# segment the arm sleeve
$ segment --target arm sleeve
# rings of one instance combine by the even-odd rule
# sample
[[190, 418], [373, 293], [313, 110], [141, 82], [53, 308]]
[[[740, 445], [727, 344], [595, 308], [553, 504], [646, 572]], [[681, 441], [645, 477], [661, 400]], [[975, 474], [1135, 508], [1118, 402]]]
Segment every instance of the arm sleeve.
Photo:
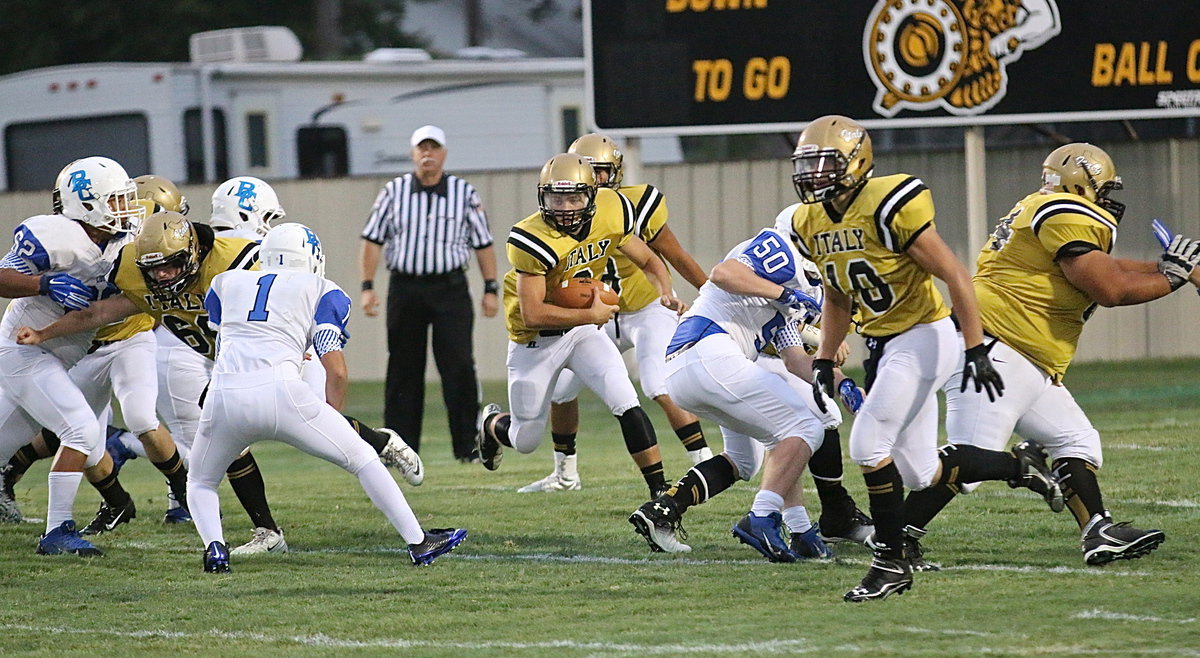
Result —
[[465, 208], [468, 230], [469, 245], [474, 249], [481, 249], [492, 245], [494, 240], [488, 225], [488, 219], [480, 198], [474, 186], [466, 185], [467, 198]]
[[383, 244], [390, 235], [392, 199], [395, 193], [396, 181], [394, 180], [386, 184], [377, 196], [373, 205], [367, 222], [361, 234], [362, 238], [377, 244]]
[[50, 254], [38, 238], [28, 226], [21, 224], [14, 229], [14, 242], [12, 248], [0, 262], [0, 268], [12, 269], [24, 274], [36, 274], [54, 269]]
[[772, 230], [768, 229], [760, 232], [735, 259], [750, 267], [760, 277], [781, 285], [785, 284], [795, 278], [797, 273], [797, 262], [792, 252], [783, 242], [787, 239]]

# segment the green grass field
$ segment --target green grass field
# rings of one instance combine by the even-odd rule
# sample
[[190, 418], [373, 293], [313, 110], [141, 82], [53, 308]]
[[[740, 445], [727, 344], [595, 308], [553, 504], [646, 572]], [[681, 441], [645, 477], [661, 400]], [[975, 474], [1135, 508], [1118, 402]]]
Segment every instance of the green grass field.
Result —
[[[865, 572], [869, 554], [862, 547], [839, 547], [834, 562], [773, 565], [730, 537], [729, 528], [747, 509], [757, 482], [735, 487], [685, 517], [693, 552], [683, 557], [650, 553], [625, 519], [647, 494], [623, 447], [617, 425], [593, 397], [584, 399], [580, 448], [581, 492], [518, 495], [514, 489], [548, 473], [551, 463], [549, 440], [533, 456], [508, 453], [498, 473], [452, 461], [440, 394], [430, 390], [423, 453], [428, 474], [424, 486], [404, 490], [425, 527], [467, 526], [468, 542], [427, 568], [411, 568], [402, 543], [349, 474], [278, 443], [255, 447], [277, 518], [285, 528], [292, 553], [233, 562], [234, 574], [214, 576], [201, 573], [201, 543], [191, 527], [161, 526], [165, 487], [145, 460], [128, 462], [121, 478], [137, 501], [140, 517], [97, 541], [107, 556], [90, 560], [33, 554], [41, 524], [0, 525], [0, 654], [286, 654], [405, 653], [423, 655], [642, 655], [814, 654], [935, 655], [1200, 655], [1200, 496], [1193, 476], [1200, 467], [1200, 360], [1077, 366], [1067, 380], [1105, 439], [1106, 461], [1100, 480], [1115, 518], [1166, 530], [1167, 542], [1149, 557], [1092, 568], [1083, 565], [1075, 523], [1067, 513], [1053, 515], [1032, 495], [993, 484], [955, 503], [936, 521], [924, 546], [944, 571], [920, 575], [905, 596], [857, 606], [840, 601]], [[26, 515], [44, 516], [47, 462], [41, 462], [16, 487]], [[648, 410], [659, 430], [669, 478], [680, 477], [688, 463], [657, 408]], [[247, 540], [250, 525], [227, 486], [221, 489], [227, 536], [232, 544]], [[379, 422], [379, 385], [356, 385], [348, 413]], [[93, 515], [99, 498], [85, 483], [75, 512], [82, 525]], [[846, 483], [865, 507], [862, 480], [848, 464]], [[486, 386], [487, 399], [504, 402], [502, 383]]]

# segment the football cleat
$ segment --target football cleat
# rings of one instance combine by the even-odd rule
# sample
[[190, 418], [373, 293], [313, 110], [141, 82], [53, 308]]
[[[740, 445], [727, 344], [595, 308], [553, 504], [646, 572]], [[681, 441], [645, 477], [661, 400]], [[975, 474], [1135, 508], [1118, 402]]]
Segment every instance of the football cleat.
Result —
[[481, 409], [477, 423], [476, 448], [480, 457], [480, 461], [487, 470], [497, 470], [502, 458], [503, 446], [493, 434], [485, 430], [493, 417], [501, 413], [500, 408], [497, 404], [491, 403]]
[[117, 475], [125, 462], [131, 460], [135, 459], [139, 456], [124, 444], [121, 439], [126, 430], [109, 425], [106, 431], [106, 448], [113, 462], [113, 473]]
[[800, 559], [829, 559], [833, 557], [833, 550], [821, 539], [819, 525], [814, 525], [802, 533], [791, 533], [790, 550]]
[[733, 536], [756, 550], [772, 562], [795, 562], [798, 558], [788, 545], [783, 535], [782, 515], [778, 512], [773, 512], [764, 517], [749, 513], [733, 526], [732, 531]]
[[70, 553], [85, 557], [103, 556], [102, 552], [90, 542], [79, 535], [73, 520], [66, 520], [59, 526], [42, 536], [39, 540], [36, 552], [41, 555], [56, 555], [66, 553]]
[[823, 509], [817, 524], [820, 528], [821, 535], [825, 542], [830, 543], [851, 542], [866, 545], [874, 530], [873, 520], [857, 507], [852, 500], [847, 497], [846, 504], [835, 509]]
[[231, 573], [230, 560], [230, 554], [226, 545], [218, 541], [213, 541], [208, 546], [204, 552], [203, 561], [203, 568], [206, 573]]
[[16, 502], [13, 488], [13, 484], [9, 478], [10, 466], [4, 465], [0, 470], [0, 524], [12, 523], [14, 524], [23, 522], [24, 518]]
[[904, 528], [903, 543], [904, 556], [908, 561], [913, 572], [937, 571], [941, 569], [940, 565], [925, 561], [923, 549], [919, 541], [925, 536], [926, 530], [909, 525]]
[[192, 522], [192, 518], [189, 511], [185, 508], [181, 506], [169, 509], [164, 513], [163, 524], [183, 524]]
[[1165, 541], [1165, 534], [1160, 530], [1143, 530], [1132, 527], [1126, 522], [1114, 523], [1111, 518], [1098, 515], [1091, 520], [1082, 533], [1081, 547], [1087, 565], [1100, 566], [1119, 559], [1136, 559], [1148, 554], [1154, 550]]
[[1019, 476], [1008, 481], [1009, 486], [1013, 488], [1024, 487], [1041, 495], [1053, 512], [1061, 512], [1065, 506], [1065, 500], [1058, 481], [1046, 465], [1047, 454], [1041, 444], [1030, 440], [1024, 440], [1013, 446], [1011, 451], [1019, 461]]
[[707, 446], [699, 449], [687, 451], [687, 454], [693, 466], [697, 465], [712, 458], [713, 454], [711, 448]]
[[396, 469], [411, 486], [418, 486], [422, 484], [424, 477], [423, 464], [419, 456], [397, 433], [389, 428], [381, 427], [377, 431], [389, 436], [389, 440], [378, 456], [385, 465]]
[[258, 527], [254, 530], [252, 540], [231, 550], [231, 555], [241, 556], [268, 553], [285, 553], [289, 550], [281, 530], [277, 531], [262, 527]]
[[860, 584], [843, 595], [846, 602], [860, 602], [876, 599], [882, 600], [893, 594], [902, 594], [912, 587], [913, 573], [908, 561], [902, 558], [893, 558], [878, 550], [874, 555], [869, 571]]
[[465, 540], [468, 534], [466, 529], [443, 528], [425, 531], [425, 536], [422, 542], [418, 544], [408, 545], [409, 555], [414, 566], [425, 566], [430, 564], [438, 557], [451, 551]]
[[555, 451], [554, 455], [555, 463], [555, 470], [548, 476], [518, 489], [520, 493], [570, 491], [581, 490], [581, 482], [577, 469], [577, 455], [566, 455]]
[[653, 552], [682, 553], [691, 551], [691, 547], [681, 542], [680, 539], [686, 539], [686, 532], [683, 528], [677, 505], [673, 499], [665, 494], [645, 503], [632, 513], [628, 520], [634, 527], [636, 532], [644, 538]]
[[131, 497], [125, 506], [117, 507], [111, 507], [105, 502], [101, 502], [100, 508], [93, 520], [80, 531], [80, 535], [93, 535], [111, 531], [121, 524], [126, 523], [137, 516], [134, 502]]

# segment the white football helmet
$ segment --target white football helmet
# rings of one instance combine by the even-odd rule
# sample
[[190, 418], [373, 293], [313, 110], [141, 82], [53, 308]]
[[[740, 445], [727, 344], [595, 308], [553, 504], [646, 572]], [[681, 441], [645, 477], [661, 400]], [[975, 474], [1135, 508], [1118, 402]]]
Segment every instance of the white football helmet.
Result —
[[212, 198], [212, 215], [209, 223], [211, 227], [218, 229], [249, 229], [264, 237], [270, 229], [272, 221], [283, 219], [286, 215], [274, 190], [266, 182], [254, 177], [240, 176], [228, 180], [219, 185]]
[[129, 232], [136, 231], [143, 216], [143, 207], [136, 203], [136, 185], [121, 165], [109, 158], [93, 156], [74, 161], [61, 171], [56, 182], [56, 201], [61, 204], [60, 213], [67, 218], [79, 221], [110, 233]]
[[267, 271], [277, 270], [307, 272], [323, 277], [325, 267], [323, 251], [320, 240], [312, 230], [303, 224], [295, 223], [285, 223], [270, 229], [261, 244], [260, 257], [262, 270]]

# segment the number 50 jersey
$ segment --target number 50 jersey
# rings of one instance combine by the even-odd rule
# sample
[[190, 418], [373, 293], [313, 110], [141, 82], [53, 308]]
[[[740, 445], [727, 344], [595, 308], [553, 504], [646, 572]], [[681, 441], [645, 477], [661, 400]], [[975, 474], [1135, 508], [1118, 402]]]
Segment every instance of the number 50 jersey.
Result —
[[798, 204], [792, 218], [792, 226], [800, 253], [816, 263], [826, 284], [852, 298], [861, 314], [862, 333], [867, 336], [882, 337], [901, 333], [915, 325], [933, 322], [951, 314], [933, 283], [932, 276], [904, 252], [924, 230], [933, 226], [934, 210], [931, 193], [920, 179], [903, 174], [869, 178], [856, 193], [844, 215], [838, 216], [825, 204]]

